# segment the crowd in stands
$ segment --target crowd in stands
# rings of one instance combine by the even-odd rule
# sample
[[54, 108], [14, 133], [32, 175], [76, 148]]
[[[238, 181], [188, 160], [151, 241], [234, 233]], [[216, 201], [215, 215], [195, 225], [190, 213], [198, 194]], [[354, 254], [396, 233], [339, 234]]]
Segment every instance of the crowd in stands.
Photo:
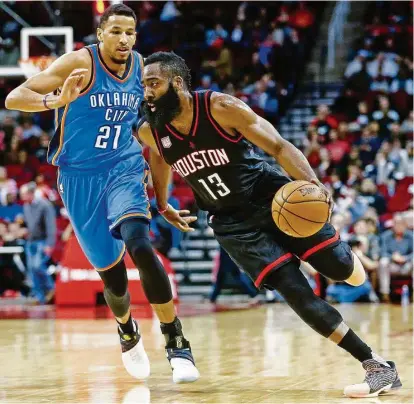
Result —
[[[412, 240], [412, 225], [413, 115], [412, 46], [411, 3], [397, 2], [381, 2], [382, 7], [369, 7], [374, 13], [368, 16], [364, 38], [355, 47], [344, 75], [345, 90], [332, 109], [325, 105], [320, 105], [308, 131], [308, 138], [303, 151], [320, 178], [331, 187], [336, 203], [332, 221], [343, 239], [349, 241], [371, 275], [371, 283], [364, 291], [372, 301], [378, 299], [373, 291], [379, 291], [383, 300], [388, 302], [390, 293], [390, 273], [412, 274], [411, 255], [408, 240]], [[259, 2], [228, 2], [225, 7], [219, 2], [145, 2], [125, 2], [136, 11], [139, 17], [137, 49], [145, 56], [155, 51], [172, 49], [185, 58], [192, 70], [194, 90], [208, 88], [238, 96], [273, 123], [277, 123], [292, 98], [309, 54], [318, 28], [317, 22], [324, 7], [324, 2], [268, 2], [265, 7]], [[24, 114], [0, 110], [0, 244], [5, 245], [23, 245], [27, 235], [18, 188], [31, 181], [36, 181], [38, 196], [49, 200], [54, 206], [57, 217], [57, 243], [50, 263], [60, 262], [68, 221], [56, 189], [56, 168], [46, 164], [48, 143], [53, 132], [53, 114], [49, 112], [38, 114]], [[95, 34], [90, 32], [93, 11], [87, 8], [88, 2], [63, 2], [61, 12], [62, 24], [75, 26], [76, 48], [96, 42]], [[152, 229], [155, 246], [163, 253], [180, 246], [182, 234], [171, 229], [154, 207]], [[0, 28], [0, 64], [7, 64], [19, 44], [19, 26], [10, 21]], [[195, 208], [192, 192], [178, 175], [174, 175], [170, 203], [175, 206]], [[46, 12], [31, 13], [28, 4], [15, 2], [16, 11], [35, 25], [51, 25]], [[6, 96], [21, 80], [0, 78], [0, 109]], [[333, 299], [342, 300], [331, 284], [325, 292]], [[34, 39], [32, 48], [40, 54], [46, 50]], [[398, 245], [399, 257], [386, 249], [393, 243]]]
[[[313, 167], [323, 181], [330, 186], [335, 197], [336, 205], [332, 221], [343, 239], [349, 242], [369, 273], [372, 285], [365, 285], [359, 290], [375, 302], [378, 298], [372, 291], [379, 290], [381, 300], [388, 302], [393, 290], [390, 286], [390, 274], [397, 275], [404, 279], [412, 277], [413, 239], [413, 101], [412, 4], [403, 2], [376, 2], [377, 7], [370, 8], [364, 36], [356, 45], [344, 74], [345, 85], [343, 93], [331, 110], [325, 105], [319, 105], [316, 116], [309, 125], [305, 153]], [[356, 299], [361, 296], [353, 290], [351, 298], [347, 294], [349, 288], [344, 285], [328, 286], [327, 292], [333, 300]], [[401, 286], [397, 281], [395, 291], [400, 292]]]
[[[229, 2], [224, 8], [220, 2], [201, 2], [197, 3], [176, 1], [160, 2], [125, 2], [135, 11], [139, 20], [137, 28], [137, 49], [145, 56], [155, 51], [172, 49], [186, 60], [193, 73], [193, 89], [209, 88], [237, 95], [242, 98], [260, 113], [275, 123], [287, 105], [287, 101], [293, 96], [297, 83], [313, 45], [312, 38], [318, 30], [317, 20], [324, 8], [324, 3], [294, 2], [269, 2], [265, 4], [256, 2]], [[80, 2], [72, 4], [62, 2], [59, 15], [60, 25], [74, 26], [75, 50], [97, 41], [94, 31], [91, 2]], [[6, 23], [0, 29], [0, 65], [17, 64], [17, 59], [12, 59], [9, 53], [14, 53], [19, 46], [19, 36], [20, 26], [8, 16], [4, 15]], [[16, 12], [35, 26], [46, 26], [56, 24], [49, 17], [41, 3], [34, 5], [38, 12], [34, 14], [29, 5], [17, 2], [12, 6]], [[49, 54], [49, 50], [34, 37], [30, 42], [31, 55]], [[8, 91], [16, 85], [16, 80], [0, 80], [0, 99], [4, 100]]]
[[[144, 56], [156, 51], [173, 49], [185, 58], [193, 73], [193, 89], [209, 88], [237, 95], [250, 104], [255, 111], [276, 122], [288, 99], [292, 95], [310, 49], [310, 38], [317, 30], [316, 21], [324, 6], [317, 4], [283, 2], [262, 4], [251, 2], [231, 2], [225, 8], [218, 2], [192, 4], [185, 2], [126, 2], [139, 16], [137, 48]], [[24, 114], [0, 110], [0, 165], [5, 168], [4, 173], [9, 189], [4, 185], [2, 197], [4, 202], [8, 191], [18, 199], [18, 189], [22, 184], [35, 180], [40, 188], [55, 205], [58, 216], [61, 205], [55, 189], [56, 169], [46, 164], [48, 143], [53, 132], [53, 114], [49, 112], [38, 114]], [[91, 31], [93, 15], [93, 5], [85, 2], [75, 4], [61, 3], [60, 25], [74, 25], [75, 49], [96, 42], [96, 35]], [[20, 26], [1, 11], [7, 22], [0, 29], [0, 65], [15, 65], [18, 60], [12, 58], [19, 46], [19, 37]], [[179, 246], [181, 238], [153, 209], [154, 219], [153, 230], [155, 245], [164, 253]], [[23, 18], [28, 20], [35, 26], [52, 25], [48, 15], [40, 3], [35, 5], [36, 13], [25, 3], [14, 3], [13, 8]], [[170, 201], [183, 207], [195, 204], [192, 193], [178, 176], [174, 176], [174, 185]], [[2, 78], [0, 82], [0, 102], [4, 102], [7, 93], [20, 83], [22, 79]], [[31, 38], [31, 55], [47, 54], [48, 50], [35, 38]], [[80, 24], [79, 18], [83, 18], [86, 24]], [[277, 63], [283, 57], [284, 63]]]

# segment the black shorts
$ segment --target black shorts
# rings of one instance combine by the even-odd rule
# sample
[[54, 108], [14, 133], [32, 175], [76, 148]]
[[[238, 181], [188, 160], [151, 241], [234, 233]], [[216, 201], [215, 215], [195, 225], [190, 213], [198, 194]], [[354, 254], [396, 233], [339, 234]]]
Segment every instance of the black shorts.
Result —
[[[273, 220], [271, 212], [271, 204], [273, 196], [280, 187], [290, 181], [286, 177], [280, 176], [275, 170], [265, 174], [265, 179], [257, 185], [261, 188], [255, 191], [262, 199], [247, 203], [245, 208], [234, 213], [222, 214], [218, 213], [210, 215], [209, 222], [219, 243], [223, 247], [238, 266], [251, 277], [257, 287], [262, 286], [264, 278], [270, 273], [290, 261], [299, 259], [312, 262], [312, 258], [315, 253], [319, 256], [318, 261], [323, 260], [322, 254], [329, 251], [337, 254], [351, 256], [349, 246], [341, 241], [338, 234], [331, 224], [327, 223], [318, 233], [306, 238], [295, 238], [287, 235], [278, 229]], [[338, 257], [341, 262], [350, 260]], [[340, 244], [345, 244], [340, 248], [334, 248]], [[342, 271], [351, 271], [348, 267]], [[335, 265], [332, 259], [330, 264]]]

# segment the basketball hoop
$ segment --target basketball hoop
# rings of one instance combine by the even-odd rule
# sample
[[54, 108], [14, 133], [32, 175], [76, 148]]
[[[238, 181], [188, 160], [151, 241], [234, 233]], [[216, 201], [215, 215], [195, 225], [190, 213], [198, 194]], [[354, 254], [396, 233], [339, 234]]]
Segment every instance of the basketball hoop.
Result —
[[55, 56], [34, 56], [24, 60], [19, 60], [19, 64], [24, 74], [27, 78], [31, 77], [40, 72], [44, 70], [50, 66], [56, 58]]

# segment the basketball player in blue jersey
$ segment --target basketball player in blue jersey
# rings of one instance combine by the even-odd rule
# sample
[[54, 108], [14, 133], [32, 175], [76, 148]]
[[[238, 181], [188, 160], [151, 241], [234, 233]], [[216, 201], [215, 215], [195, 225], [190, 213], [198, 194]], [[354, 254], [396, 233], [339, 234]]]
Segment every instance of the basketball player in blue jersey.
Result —
[[209, 212], [210, 224], [218, 241], [233, 259], [252, 279], [258, 288], [276, 289], [296, 313], [312, 328], [344, 349], [361, 362], [366, 374], [364, 383], [346, 387], [344, 393], [351, 397], [374, 396], [402, 386], [394, 363], [381, 358], [348, 327], [337, 310], [315, 295], [299, 268], [300, 260], [307, 262], [324, 275], [332, 279], [358, 286], [365, 281], [365, 273], [359, 260], [339, 237], [329, 222], [314, 236], [303, 238], [293, 238], [280, 231], [275, 225], [271, 213], [271, 203], [276, 191], [291, 180], [254, 153], [252, 143], [274, 157], [291, 178], [313, 182], [329, 195], [325, 188], [318, 180], [303, 154], [291, 144], [282, 138], [271, 124], [256, 114], [244, 103], [235, 97], [210, 91], [190, 92], [190, 72], [183, 59], [172, 52], [158, 52], [146, 58], [143, 78], [145, 103], [144, 108], [147, 121], [139, 129], [138, 135], [151, 149], [150, 164], [158, 206], [168, 221], [177, 226], [183, 226], [183, 218], [167, 202], [167, 191], [171, 165], [193, 189], [199, 207]]
[[[52, 109], [56, 110], [56, 132], [49, 146], [48, 161], [59, 167], [58, 188], [83, 251], [98, 272], [104, 283], [104, 296], [118, 323], [123, 362], [127, 370], [134, 378], [143, 379], [149, 376], [150, 367], [136, 320], [132, 319], [130, 311], [130, 296], [127, 289], [127, 273], [123, 258], [126, 248], [139, 271], [143, 289], [161, 323], [161, 330], [166, 340], [166, 353], [173, 371], [173, 381], [179, 383], [196, 381], [200, 374], [195, 366], [189, 342], [184, 338], [180, 321], [176, 316], [169, 279], [164, 269], [152, 248], [149, 237], [149, 205], [146, 190], [148, 167], [142, 155], [141, 147], [132, 134], [132, 127], [137, 119], [139, 107], [143, 97], [141, 82], [143, 58], [132, 49], [136, 39], [136, 16], [130, 8], [122, 4], [117, 4], [110, 7], [103, 13], [97, 33], [99, 43], [61, 56], [46, 70], [29, 79], [9, 94], [6, 101], [6, 108], [30, 112], [37, 112]], [[181, 230], [190, 231], [188, 224], [196, 218], [183, 216]], [[59, 88], [58, 96], [49, 94]]]

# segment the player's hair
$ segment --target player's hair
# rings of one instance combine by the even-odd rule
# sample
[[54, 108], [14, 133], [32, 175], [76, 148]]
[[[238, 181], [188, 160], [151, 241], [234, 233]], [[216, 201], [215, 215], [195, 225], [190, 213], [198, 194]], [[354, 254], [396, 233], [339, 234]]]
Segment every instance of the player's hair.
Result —
[[137, 20], [137, 17], [134, 11], [129, 7], [121, 3], [117, 3], [119, 4], [114, 4], [105, 9], [100, 19], [99, 27], [102, 28], [104, 25], [108, 20], [110, 16], [115, 15], [119, 15], [123, 16], [132, 17], [134, 20], [136, 24]]
[[152, 54], [144, 60], [144, 65], [147, 66], [156, 63], [160, 63], [160, 67], [163, 72], [167, 72], [172, 77], [177, 76], [181, 76], [188, 90], [191, 88], [191, 72], [186, 64], [185, 60], [173, 52], [164, 52], [160, 51]]

